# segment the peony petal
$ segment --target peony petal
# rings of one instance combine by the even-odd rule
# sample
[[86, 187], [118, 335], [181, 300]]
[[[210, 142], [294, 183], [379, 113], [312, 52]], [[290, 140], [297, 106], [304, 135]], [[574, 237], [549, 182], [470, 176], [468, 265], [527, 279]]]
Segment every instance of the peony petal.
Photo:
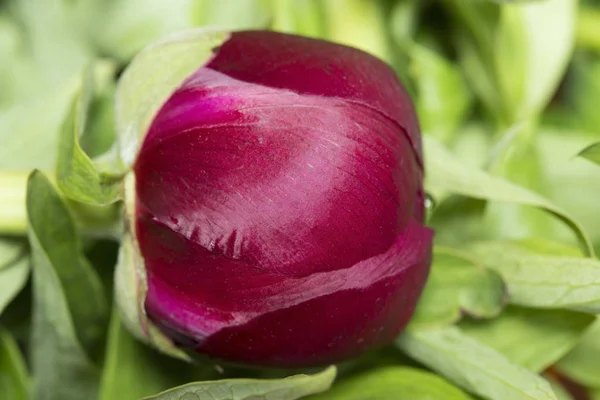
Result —
[[270, 274], [236, 260], [213, 254], [149, 218], [139, 222], [144, 233], [138, 238], [148, 271], [148, 291], [146, 306], [149, 316], [172, 337], [184, 344], [213, 357], [252, 364], [279, 366], [319, 365], [347, 358], [369, 348], [389, 342], [404, 327], [412, 313], [429, 271], [432, 231], [413, 221], [388, 251], [343, 270], [318, 273], [303, 278], [292, 278]]
[[187, 79], [156, 115], [134, 166], [136, 182], [135, 230], [147, 272], [148, 288], [145, 306], [150, 318], [175, 341], [197, 351], [229, 361], [272, 366], [304, 366], [335, 362], [392, 340], [409, 320], [429, 271], [432, 232], [421, 225], [424, 209], [420, 142], [418, 127], [412, 104], [390, 68], [379, 60], [355, 49], [304, 38], [268, 32], [241, 32], [223, 45], [210, 63]]
[[341, 98], [373, 109], [392, 120], [403, 129], [413, 147], [419, 164], [421, 164], [421, 142], [418, 121], [410, 98], [399, 82], [393, 70], [381, 60], [357, 49], [332, 43], [304, 37], [265, 31], [234, 32], [231, 38], [221, 46], [215, 58], [207, 66], [239, 80], [271, 87], [288, 89], [297, 93]]
[[272, 273], [289, 276], [305, 276], [317, 272], [348, 268], [360, 261], [386, 251], [418, 210], [413, 208], [420, 186], [421, 173], [408, 142], [395, 124], [370, 108], [342, 100], [297, 94], [288, 90], [270, 88], [239, 81], [210, 69], [201, 69], [170, 99], [157, 116], [146, 138], [135, 166], [139, 216], [149, 216], [207, 250]]

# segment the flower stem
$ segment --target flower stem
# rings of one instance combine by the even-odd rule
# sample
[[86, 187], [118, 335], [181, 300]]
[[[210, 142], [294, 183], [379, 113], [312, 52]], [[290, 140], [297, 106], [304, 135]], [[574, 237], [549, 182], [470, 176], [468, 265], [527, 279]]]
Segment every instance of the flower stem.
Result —
[[27, 224], [26, 205], [26, 190], [29, 171], [16, 171], [0, 170], [0, 234], [15, 235], [21, 235], [26, 233]]
[[[27, 212], [26, 205], [27, 183], [30, 171], [0, 170], [0, 235], [7, 235], [12, 236], [25, 235], [27, 231]], [[122, 207], [121, 202], [104, 206], [96, 206], [79, 203], [65, 199], [77, 226], [82, 235], [89, 237], [117, 238], [121, 236], [122, 226]], [[47, 175], [52, 178], [52, 173]]]

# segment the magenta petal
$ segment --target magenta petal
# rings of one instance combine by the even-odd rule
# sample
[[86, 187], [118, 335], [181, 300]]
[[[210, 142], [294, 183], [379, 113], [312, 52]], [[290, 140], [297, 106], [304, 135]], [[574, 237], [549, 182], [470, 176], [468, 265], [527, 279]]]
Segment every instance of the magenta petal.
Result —
[[393, 70], [382, 61], [357, 49], [332, 43], [298, 36], [266, 31], [233, 32], [231, 39], [224, 43], [208, 67], [217, 70], [237, 79], [270, 87], [288, 89], [297, 93], [341, 98], [376, 110], [395, 122], [405, 131], [415, 151], [417, 159], [421, 162], [421, 141], [418, 123], [410, 98], [400, 84]]
[[135, 166], [139, 213], [151, 215], [157, 221], [210, 251], [280, 275], [303, 276], [316, 272], [348, 268], [360, 261], [386, 251], [402, 231], [412, 216], [421, 173], [406, 138], [399, 134], [395, 125], [371, 109], [347, 103], [341, 100], [299, 95], [286, 90], [267, 88], [238, 81], [214, 71], [202, 69], [169, 100], [152, 125]]
[[391, 69], [379, 60], [355, 49], [315, 40], [269, 32], [237, 32], [221, 47], [211, 62], [189, 77], [158, 112], [143, 142], [134, 167], [136, 185], [135, 232], [147, 272], [148, 291], [145, 305], [149, 317], [179, 345], [231, 362], [273, 366], [311, 366], [339, 361], [393, 340], [411, 316], [429, 271], [433, 232], [423, 226], [424, 198], [419, 129], [411, 102]]
[[428, 273], [432, 232], [415, 222], [411, 222], [405, 231], [387, 252], [363, 261], [345, 270], [318, 273], [302, 278], [291, 278], [269, 274], [234, 260], [213, 254], [157, 223], [147, 219], [140, 219], [142, 235], [139, 240], [148, 271], [149, 285], [146, 306], [149, 315], [165, 330], [185, 344], [207, 354], [221, 359], [251, 364], [275, 366], [307, 366], [333, 362], [352, 356], [366, 349], [389, 342], [404, 327], [411, 315]]

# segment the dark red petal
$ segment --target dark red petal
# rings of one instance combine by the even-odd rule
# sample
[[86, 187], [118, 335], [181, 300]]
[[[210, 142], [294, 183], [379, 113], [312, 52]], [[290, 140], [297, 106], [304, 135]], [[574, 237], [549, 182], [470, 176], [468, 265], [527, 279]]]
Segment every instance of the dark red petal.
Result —
[[151, 216], [160, 223], [210, 251], [275, 274], [290, 276], [304, 276], [317, 272], [348, 268], [360, 261], [386, 251], [400, 234], [412, 216], [421, 174], [407, 140], [393, 123], [370, 108], [336, 99], [305, 95], [241, 82], [209, 69], [201, 69], [168, 101], [155, 120], [143, 145], [135, 166], [139, 213]]
[[211, 356], [231, 361], [270, 366], [304, 366], [331, 363], [354, 355], [368, 348], [389, 342], [404, 327], [412, 313], [425, 281], [429, 267], [432, 232], [413, 221], [387, 252], [360, 262], [348, 269], [314, 274], [300, 279], [269, 274], [244, 263], [211, 253], [151, 219], [139, 218], [138, 223], [140, 244], [148, 272], [147, 313], [158, 325], [181, 342]]
[[395, 122], [404, 129], [414, 149], [417, 158], [421, 164], [421, 142], [418, 122], [410, 98], [400, 84], [393, 70], [382, 61], [360, 50], [323, 41], [297, 36], [265, 31], [234, 32], [230, 39], [224, 43], [208, 67], [222, 72], [237, 79], [270, 87], [290, 89], [297, 93], [342, 98], [376, 110]]

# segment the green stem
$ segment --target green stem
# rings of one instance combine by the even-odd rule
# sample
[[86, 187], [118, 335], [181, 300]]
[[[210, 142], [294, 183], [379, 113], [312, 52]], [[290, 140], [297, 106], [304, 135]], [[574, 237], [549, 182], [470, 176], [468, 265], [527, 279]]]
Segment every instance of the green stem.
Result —
[[[30, 171], [0, 170], [0, 235], [8, 235], [12, 236], [25, 235], [27, 231], [27, 218], [26, 201], [27, 183]], [[120, 203], [103, 206], [94, 206], [67, 200], [68, 205], [80, 232], [87, 237], [100, 237], [119, 238], [122, 230], [122, 207]], [[47, 174], [49, 178], [54, 174]]]
[[577, 24], [576, 37], [577, 45], [580, 47], [600, 52], [600, 10], [586, 6], [582, 6], [579, 12]]
[[29, 171], [14, 171], [0, 170], [0, 234], [11, 235], [22, 235], [26, 233], [27, 224], [26, 203], [26, 190]]

